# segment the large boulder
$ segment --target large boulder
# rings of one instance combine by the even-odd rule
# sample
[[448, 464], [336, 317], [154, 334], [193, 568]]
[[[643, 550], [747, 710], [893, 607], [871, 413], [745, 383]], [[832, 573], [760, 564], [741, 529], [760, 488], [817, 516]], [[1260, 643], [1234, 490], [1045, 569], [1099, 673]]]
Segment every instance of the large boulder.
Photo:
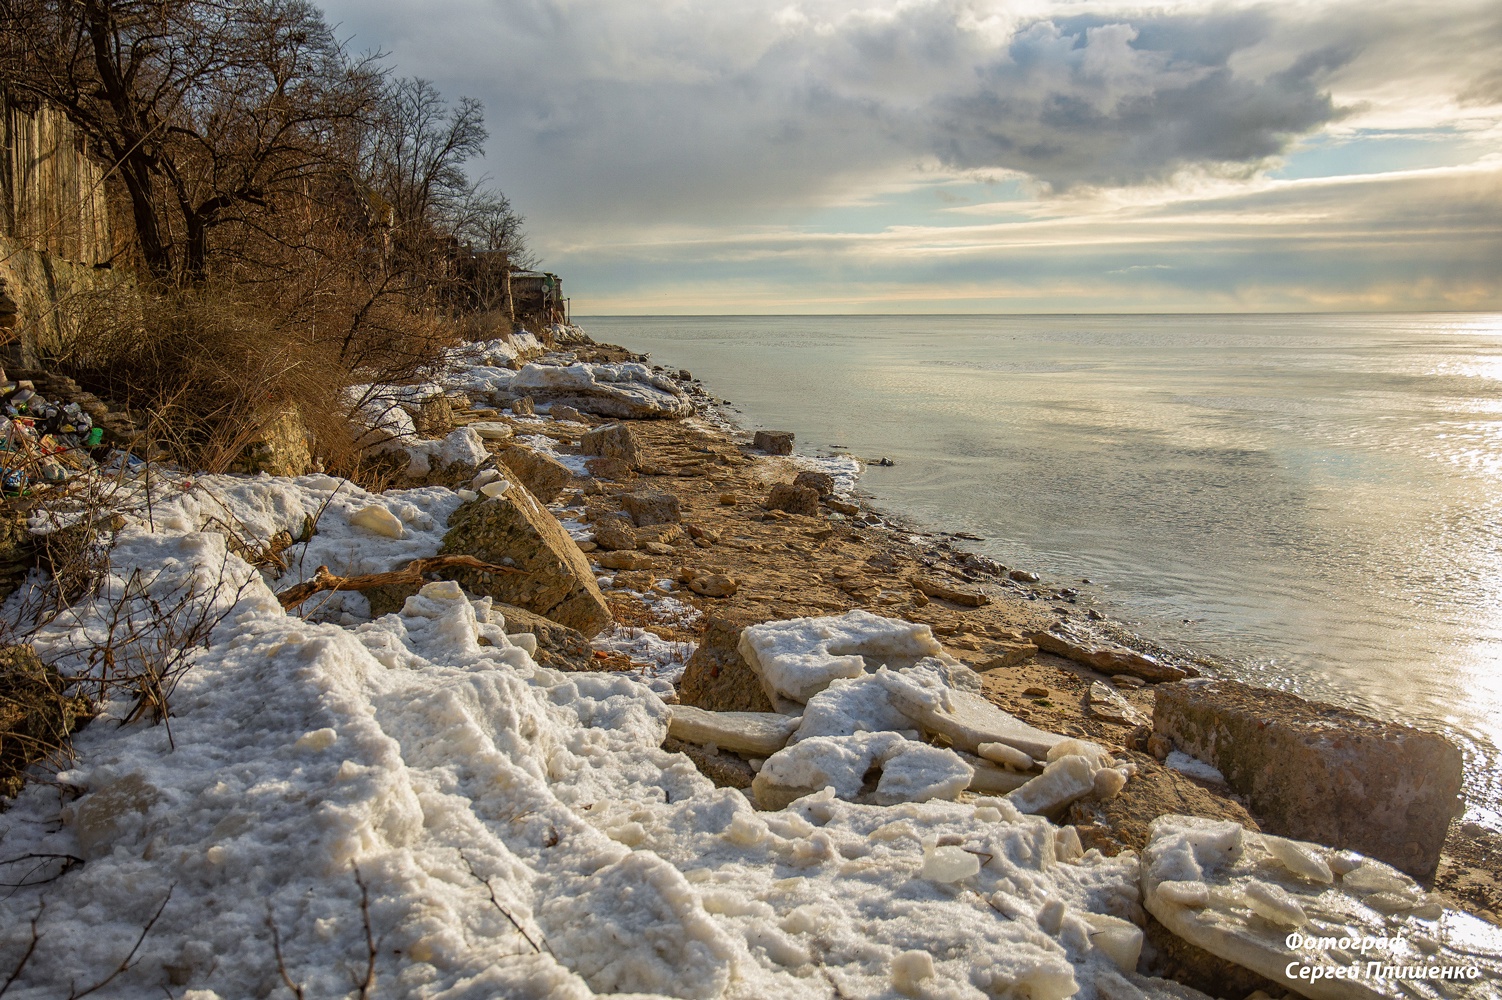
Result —
[[529, 364], [522, 368], [511, 381], [509, 388], [515, 394], [527, 393], [534, 401], [571, 406], [583, 412], [628, 419], [685, 417], [693, 414], [693, 406], [686, 393], [671, 379], [653, 372], [648, 366], [638, 363], [577, 363], [567, 366]]
[[623, 509], [638, 527], [681, 522], [681, 513], [678, 498], [673, 494], [660, 490], [643, 489], [633, 492], [621, 494], [620, 501]]
[[1266, 830], [1281, 835], [1359, 851], [1423, 879], [1435, 871], [1451, 820], [1459, 809], [1463, 759], [1460, 751], [1440, 736], [1398, 724], [1385, 723], [1342, 708], [1228, 680], [1196, 680], [1157, 688], [1154, 729], [1172, 739], [1179, 749], [1219, 769], [1232, 789], [1243, 796]]
[[551, 503], [574, 478], [573, 471], [553, 457], [526, 446], [515, 445], [501, 451], [498, 457], [520, 480], [537, 499], [544, 503]]
[[779, 510], [794, 514], [812, 517], [817, 517], [819, 513], [819, 494], [814, 488], [784, 483], [780, 483], [773, 486], [764, 505], [771, 510]]
[[753, 447], [768, 454], [777, 455], [792, 455], [795, 435], [790, 431], [759, 430], [754, 433]]
[[531, 611], [593, 637], [612, 623], [611, 613], [581, 550], [545, 506], [524, 487], [510, 468], [501, 468], [501, 476], [510, 484], [502, 493], [463, 505], [451, 516], [440, 554], [468, 554], [488, 563], [512, 566], [521, 572], [503, 574], [470, 569], [451, 569], [443, 575], [460, 583], [467, 591]]
[[621, 423], [612, 423], [597, 428], [586, 433], [580, 439], [580, 452], [585, 455], [621, 460], [634, 469], [641, 462], [642, 452], [635, 433], [629, 425]]
[[759, 678], [737, 649], [742, 630], [753, 621], [748, 617], [707, 616], [704, 632], [694, 653], [687, 662], [680, 682], [679, 697], [680, 703], [714, 711], [769, 712], [773, 709]]

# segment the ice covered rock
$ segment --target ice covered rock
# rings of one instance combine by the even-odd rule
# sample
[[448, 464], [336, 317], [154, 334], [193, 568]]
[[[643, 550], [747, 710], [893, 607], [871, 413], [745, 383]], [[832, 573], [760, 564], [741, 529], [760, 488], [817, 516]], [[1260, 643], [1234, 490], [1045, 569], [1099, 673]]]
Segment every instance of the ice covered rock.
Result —
[[1441, 736], [1393, 723], [1385, 723], [1342, 708], [1231, 681], [1202, 679], [1158, 688], [1154, 718], [1155, 730], [1172, 738], [1179, 749], [1218, 769], [1232, 789], [1246, 797], [1265, 829], [1288, 837], [1356, 850], [1385, 861], [1417, 877], [1426, 877], [1436, 866], [1452, 818], [1457, 812], [1463, 764], [1461, 752]]
[[1086, 756], [1068, 755], [1052, 762], [1038, 775], [1007, 796], [1009, 800], [1021, 813], [1042, 815], [1051, 813], [1094, 791], [1096, 767]]
[[[967, 787], [974, 772], [953, 752], [906, 739], [897, 733], [885, 732], [839, 737], [813, 737], [792, 745], [766, 759], [753, 784], [753, 792], [760, 808], [776, 810], [799, 798], [832, 787], [838, 799], [886, 804], [926, 801], [930, 799], [952, 799]], [[873, 788], [865, 787], [873, 774], [879, 775]]]
[[918, 660], [943, 652], [929, 626], [883, 617], [860, 609], [839, 616], [794, 619], [751, 626], [743, 631], [738, 648], [748, 664], [757, 672], [770, 699], [784, 699], [803, 704], [838, 678], [853, 678], [882, 666], [897, 668], [914, 665]]
[[712, 712], [686, 705], [678, 705], [671, 708], [670, 735], [688, 742], [699, 744], [712, 744], [719, 748], [747, 755], [765, 757], [777, 752], [787, 744], [789, 736], [799, 724], [799, 718], [773, 713], [738, 712]]
[[479, 433], [469, 426], [456, 428], [444, 438], [437, 440], [407, 438], [392, 442], [379, 450], [403, 452], [408, 456], [407, 476], [418, 479], [456, 466], [464, 477], [489, 459], [489, 454]]
[[510, 381], [508, 388], [511, 393], [530, 395], [535, 401], [568, 405], [584, 412], [619, 418], [673, 418], [693, 415], [693, 406], [685, 393], [671, 378], [655, 373], [646, 365], [638, 363], [577, 363], [566, 366], [527, 364]]
[[1502, 929], [1446, 907], [1407, 876], [1380, 861], [1353, 856], [1356, 866], [1337, 878], [1334, 869], [1339, 853], [1308, 842], [1291, 842], [1250, 832], [1234, 823], [1183, 816], [1165, 816], [1156, 820], [1142, 857], [1144, 905], [1164, 926], [1190, 943], [1316, 1000], [1476, 997], [1478, 984], [1502, 979]]
[[509, 487], [501, 494], [463, 506], [451, 516], [440, 553], [472, 555], [485, 562], [515, 567], [520, 573], [495, 573], [466, 569], [445, 570], [445, 575], [459, 581], [470, 593], [489, 596], [544, 616], [592, 637], [613, 621], [587, 560], [551, 512], [516, 481], [508, 468], [498, 473], [502, 477], [482, 486], [482, 494], [503, 482]]
[[931, 672], [915, 672], [900, 674], [892, 680], [892, 703], [924, 731], [941, 736], [957, 748], [976, 754], [981, 744], [1002, 743], [1041, 760], [1066, 737], [1036, 729], [998, 708], [978, 693], [952, 688]]
[[378, 504], [372, 504], [352, 513], [348, 520], [351, 525], [363, 528], [377, 535], [389, 538], [400, 539], [404, 534], [404, 528], [401, 520], [386, 507]]

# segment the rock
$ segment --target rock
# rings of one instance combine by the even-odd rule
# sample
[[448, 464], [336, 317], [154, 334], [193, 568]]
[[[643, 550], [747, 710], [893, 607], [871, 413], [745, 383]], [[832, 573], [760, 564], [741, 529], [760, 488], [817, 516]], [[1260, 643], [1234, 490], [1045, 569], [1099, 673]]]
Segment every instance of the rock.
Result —
[[596, 542], [601, 549], [610, 550], [633, 550], [638, 546], [634, 526], [630, 518], [622, 513], [608, 513], [596, 517], [591, 526]]
[[1072, 755], [1062, 757], [1048, 764], [1043, 771], [1006, 797], [1023, 814], [1049, 815], [1056, 812], [1075, 800], [1093, 792], [1096, 768], [1090, 760], [1083, 756]]
[[1164, 663], [1156, 658], [1119, 646], [1096, 642], [1056, 626], [1050, 630], [1029, 633], [1025, 636], [1042, 650], [1085, 664], [1105, 674], [1129, 674], [1154, 682], [1174, 681], [1197, 675], [1197, 671]]
[[1039, 575], [1033, 572], [1019, 569], [1009, 571], [1008, 575], [1010, 579], [1017, 582], [1030, 583], [1037, 583], [1040, 579]]
[[1201, 680], [1158, 688], [1154, 730], [1171, 738], [1181, 750], [1219, 769], [1232, 789], [1246, 798], [1265, 829], [1281, 835], [1357, 850], [1423, 879], [1434, 873], [1452, 817], [1458, 813], [1463, 761], [1460, 751], [1442, 737], [1406, 726], [1378, 721], [1349, 710], [1227, 680]]
[[1147, 682], [1141, 678], [1128, 674], [1118, 674], [1112, 676], [1111, 680], [1118, 688], [1127, 687], [1136, 689], [1146, 686]]
[[676, 551], [674, 547], [668, 544], [658, 541], [642, 541], [637, 545], [640, 550], [650, 555], [663, 556], [668, 556], [675, 555]]
[[828, 497], [834, 492], [835, 480], [833, 476], [827, 473], [809, 470], [801, 472], [796, 476], [793, 482], [794, 486], [813, 489], [821, 499]]
[[536, 399], [548, 401], [555, 407], [560, 403], [588, 413], [623, 419], [677, 418], [690, 416], [694, 413], [693, 405], [685, 392], [670, 378], [654, 373], [647, 365], [638, 363], [576, 363], [566, 366], [529, 364], [522, 368], [510, 383], [510, 391], [529, 391]]
[[1149, 723], [1147, 717], [1133, 706], [1116, 690], [1098, 681], [1093, 681], [1090, 686], [1087, 697], [1087, 706], [1091, 714], [1105, 721], [1120, 725], [1139, 726]]
[[675, 495], [663, 491], [642, 489], [635, 492], [621, 494], [620, 500], [623, 508], [637, 526], [642, 526], [681, 522], [679, 502]]
[[446, 396], [440, 394], [428, 398], [418, 405], [417, 412], [413, 415], [415, 429], [421, 435], [427, 437], [444, 437], [455, 428], [452, 405]]
[[639, 442], [633, 429], [628, 425], [616, 422], [604, 425], [588, 432], [580, 438], [580, 450], [584, 455], [621, 460], [633, 468], [641, 462], [642, 454]]
[[802, 704], [829, 685], [834, 679], [855, 677], [883, 665], [896, 669], [916, 664], [920, 660], [943, 652], [930, 627], [857, 610], [836, 617], [802, 618], [751, 626], [742, 633], [738, 650], [761, 679], [768, 696], [787, 699]]
[[794, 433], [789, 431], [775, 431], [759, 430], [754, 433], [753, 447], [768, 454], [775, 455], [789, 455], [793, 453]]
[[670, 707], [669, 736], [700, 745], [712, 744], [722, 750], [728, 750], [748, 756], [767, 757], [782, 749], [801, 721], [798, 717], [772, 713], [736, 712], [714, 712], [682, 704]]
[[[669, 522], [660, 524], [650, 525], [635, 529], [639, 547], [644, 547], [646, 543], [657, 543], [671, 547], [684, 542], [685, 534], [681, 524]], [[671, 552], [663, 552], [659, 554], [671, 554]]]
[[512, 438], [514, 433], [512, 427], [508, 424], [496, 421], [476, 421], [466, 425], [484, 440], [491, 441], [508, 440]]
[[1173, 751], [1172, 740], [1160, 733], [1153, 733], [1147, 738], [1146, 749], [1157, 761], [1164, 761]]
[[1087, 848], [1096, 848], [1109, 857], [1128, 849], [1140, 852], [1147, 844], [1151, 823], [1160, 816], [1182, 814], [1235, 822], [1254, 832], [1260, 829], [1255, 820], [1234, 800], [1215, 794], [1177, 772], [1162, 766], [1145, 753], [1128, 753], [1128, 762], [1135, 773], [1117, 795], [1109, 799], [1085, 798], [1072, 803], [1064, 819], [1079, 829]]
[[558, 669], [576, 671], [596, 669], [596, 662], [588, 640], [581, 632], [519, 607], [498, 603], [491, 606], [491, 620], [503, 619], [505, 631], [510, 635], [529, 634], [536, 638], [537, 650], [530, 655], [541, 665]]
[[920, 574], [914, 576], [911, 581], [914, 587], [927, 596], [968, 607], [981, 607], [990, 603], [990, 597], [977, 588], [951, 584], [938, 578]]
[[265, 473], [269, 475], [295, 477], [307, 473], [312, 464], [312, 456], [309, 444], [309, 432], [300, 410], [293, 403], [280, 406], [263, 418], [257, 434], [230, 466], [230, 471], [247, 474]]
[[860, 508], [858, 504], [853, 503], [836, 498], [830, 497], [824, 501], [825, 505], [831, 510], [837, 513], [847, 516], [854, 516], [860, 513]]
[[819, 513], [819, 495], [814, 489], [785, 483], [780, 483], [773, 486], [765, 503], [768, 509], [785, 511], [789, 513], [812, 517], [817, 517]]
[[451, 516], [440, 554], [469, 554], [489, 563], [512, 565], [523, 572], [516, 574], [495, 574], [466, 569], [447, 570], [442, 574], [461, 583], [470, 593], [490, 596], [501, 602], [516, 605], [573, 628], [590, 639], [612, 623], [612, 617], [584, 555], [549, 510], [516, 481], [509, 468], [499, 470], [513, 485], [500, 496], [463, 505]]
[[361, 527], [377, 535], [395, 539], [404, 538], [405, 530], [400, 519], [385, 507], [380, 505], [369, 505], [350, 515], [348, 519], [351, 525]]
[[756, 773], [747, 762], [737, 755], [731, 754], [710, 753], [706, 748], [670, 736], [663, 742], [663, 750], [672, 753], [682, 753], [694, 763], [697, 769], [719, 787], [727, 787], [745, 790], [750, 789]]
[[710, 710], [730, 711], [771, 712], [773, 707], [764, 690], [758, 676], [737, 650], [742, 629], [754, 623], [754, 619], [710, 614], [706, 616], [704, 632], [695, 651], [687, 662], [679, 687], [679, 702]]
[[926, 732], [943, 736], [953, 747], [977, 754], [982, 744], [1003, 743], [1038, 759], [1046, 758], [1050, 750], [1064, 741], [1065, 737], [1037, 729], [998, 708], [980, 695], [964, 691], [950, 691], [938, 698], [903, 690], [893, 692], [893, 703]]
[[934, 799], [954, 799], [968, 787], [974, 771], [951, 751], [912, 741], [892, 731], [840, 737], [814, 737], [792, 745], [767, 758], [752, 785], [753, 795], [759, 808], [770, 810], [780, 809], [797, 799], [833, 787], [836, 798], [885, 805], [909, 801], [919, 802]]
[[733, 596], [738, 592], [739, 582], [723, 574], [709, 574], [707, 575], [697, 575], [689, 581], [688, 586], [693, 592], [702, 596], [714, 598], [723, 598]]
[[525, 446], [517, 445], [500, 451], [498, 458], [508, 466], [526, 488], [542, 503], [551, 503], [567, 485], [573, 481], [574, 476], [571, 470], [553, 457]]
[[622, 459], [593, 457], [587, 459], [585, 463], [587, 472], [592, 476], [602, 479], [621, 481], [631, 478], [633, 470], [631, 464]]
[[1023, 692], [1024, 696], [1045, 698], [1050, 696], [1051, 692], [1048, 688], [1034, 685], [1025, 688]]
[[587, 423], [587, 418], [579, 410], [573, 407], [561, 404], [555, 404], [550, 406], [549, 414], [554, 420], [581, 423]]
[[639, 570], [652, 568], [655, 564], [651, 556], [646, 553], [630, 550], [620, 550], [616, 551], [604, 551], [597, 554], [596, 561], [601, 568], [609, 570]]
[[23, 786], [27, 768], [33, 763], [65, 755], [68, 738], [73, 731], [86, 723], [93, 713], [88, 698], [68, 693], [72, 685], [49, 666], [43, 664], [29, 645], [0, 646], [0, 799], [15, 797]]
[[[1478, 996], [1476, 985], [1502, 977], [1502, 929], [1446, 906], [1396, 869], [1358, 854], [1248, 832], [1236, 824], [1183, 816], [1164, 816], [1154, 822], [1142, 859], [1143, 904], [1167, 929], [1200, 948], [1245, 967], [1312, 1000], [1343, 998], [1465, 998]], [[1476, 969], [1476, 978], [1443, 978], [1437, 975], [1371, 975], [1365, 963], [1398, 969]], [[1313, 980], [1310, 969], [1324, 970], [1325, 977]], [[1416, 990], [1412, 978], [1423, 978], [1423, 991]], [[1363, 947], [1362, 940], [1382, 943]]]
[[529, 395], [523, 395], [512, 402], [511, 409], [513, 414], [517, 416], [535, 416], [535, 406], [533, 398]]

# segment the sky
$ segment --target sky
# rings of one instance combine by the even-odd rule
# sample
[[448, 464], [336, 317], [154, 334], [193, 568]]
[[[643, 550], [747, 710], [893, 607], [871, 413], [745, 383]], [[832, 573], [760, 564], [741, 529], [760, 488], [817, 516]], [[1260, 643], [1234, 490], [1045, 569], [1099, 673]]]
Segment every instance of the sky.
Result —
[[447, 96], [482, 100], [490, 136], [484, 161], [470, 165], [511, 198], [545, 267], [560, 274], [576, 315], [627, 314], [1156, 312], [1502, 310], [1502, 4], [1494, 0], [1339, 0], [1099, 2], [1095, 0], [380, 0], [331, 0], [323, 8], [355, 50], [384, 49], [395, 73], [429, 79]]

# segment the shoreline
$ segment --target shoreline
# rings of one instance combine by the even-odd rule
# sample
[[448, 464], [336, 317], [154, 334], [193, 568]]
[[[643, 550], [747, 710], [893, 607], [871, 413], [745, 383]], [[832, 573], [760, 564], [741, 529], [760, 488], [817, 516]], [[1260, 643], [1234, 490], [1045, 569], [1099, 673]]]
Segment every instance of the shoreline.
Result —
[[[1040, 578], [1035, 584], [1012, 580], [998, 563], [964, 547], [965, 537], [882, 507], [857, 484], [854, 493], [862, 509], [880, 517], [882, 527], [859, 529], [872, 535], [872, 543], [900, 551], [910, 547], [933, 561], [929, 566], [957, 571], [993, 597], [993, 603], [982, 610], [935, 600], [920, 608], [900, 604], [872, 605], [873, 612], [930, 624], [937, 606], [950, 612], [935, 631], [948, 651], [973, 667], [992, 662], [986, 678], [997, 683], [988, 692], [993, 702], [1037, 726], [1098, 739], [1115, 735], [1123, 750], [1130, 731], [1095, 718], [1075, 682], [1086, 689], [1090, 680], [1110, 681], [1110, 676], [1068, 658], [1044, 651], [1027, 652], [1026, 631], [1045, 631], [1059, 616], [1058, 586]], [[1502, 925], [1502, 884], [1488, 859], [1502, 856], [1502, 834], [1457, 818], [1452, 824], [1433, 886], [1465, 909]], [[1071, 603], [1068, 621], [1090, 638], [1125, 647], [1179, 666], [1222, 672], [1224, 664], [1214, 657], [1155, 642], [1108, 616], [1087, 616]], [[744, 453], [755, 431], [744, 427], [711, 390], [696, 379], [686, 384], [696, 406], [711, 409], [710, 425]], [[686, 373], [665, 367], [621, 344], [570, 344], [565, 349], [588, 361], [642, 360], [665, 372]], [[1184, 776], [1214, 798], [1240, 811], [1246, 801], [1222, 784]], [[1150, 719], [1153, 714], [1152, 684], [1142, 688], [1120, 688], [1128, 703]], [[788, 610], [803, 602], [806, 614], [834, 613], [824, 596], [808, 593], [805, 601], [788, 601]], [[1030, 688], [1054, 688], [1065, 686], [1074, 698], [1030, 697], [1022, 693]], [[941, 634], [959, 618], [988, 620], [982, 629]], [[1010, 634], [996, 646], [973, 634], [986, 627]], [[682, 479], [649, 475], [642, 479], [670, 491]], [[1000, 662], [995, 657], [1000, 645], [1008, 645]], [[656, 421], [630, 421], [639, 429]], [[817, 456], [791, 456], [817, 462]]]

